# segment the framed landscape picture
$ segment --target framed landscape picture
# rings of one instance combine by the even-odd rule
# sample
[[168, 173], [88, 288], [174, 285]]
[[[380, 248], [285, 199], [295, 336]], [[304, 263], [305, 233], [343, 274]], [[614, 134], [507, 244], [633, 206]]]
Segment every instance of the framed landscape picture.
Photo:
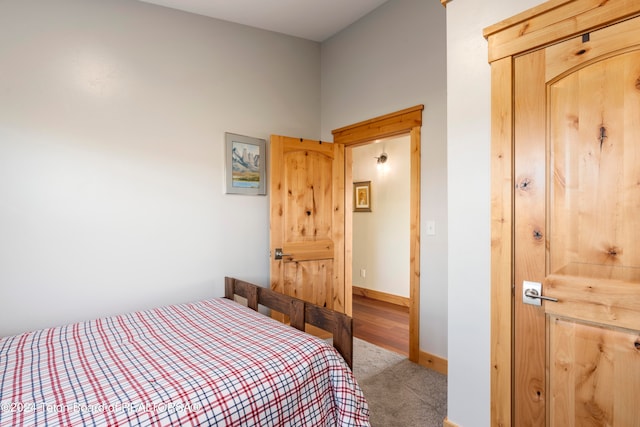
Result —
[[231, 194], [266, 195], [266, 140], [230, 133], [225, 133], [225, 171], [226, 193]]

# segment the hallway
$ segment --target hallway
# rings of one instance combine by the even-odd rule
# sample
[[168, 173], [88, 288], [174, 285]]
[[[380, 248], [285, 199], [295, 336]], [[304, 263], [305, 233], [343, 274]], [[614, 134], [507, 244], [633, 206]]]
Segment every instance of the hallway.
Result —
[[409, 325], [409, 308], [373, 299], [358, 295], [353, 295], [353, 308], [354, 336], [361, 339], [384, 348], [404, 355], [408, 357]]

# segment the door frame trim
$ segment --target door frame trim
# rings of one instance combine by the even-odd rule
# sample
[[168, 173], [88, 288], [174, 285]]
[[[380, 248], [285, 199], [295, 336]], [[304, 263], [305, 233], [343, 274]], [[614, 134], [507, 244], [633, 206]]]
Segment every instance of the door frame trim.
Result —
[[[410, 193], [410, 293], [409, 320], [409, 360], [418, 363], [420, 358], [419, 328], [420, 312], [420, 174], [421, 161], [420, 157], [422, 116], [423, 104], [409, 108], [337, 129], [332, 131], [334, 142], [345, 145], [345, 164], [351, 164], [352, 154], [352, 148], [370, 143], [376, 140], [403, 135], [410, 135], [411, 154]], [[351, 315], [352, 301], [352, 200], [345, 194], [345, 305], [347, 309], [347, 314]], [[353, 181], [351, 168], [345, 168], [345, 188], [351, 188]]]
[[636, 2], [603, 2], [586, 9], [582, 0], [551, 0], [484, 29], [483, 34], [488, 41], [488, 61], [491, 66], [491, 380], [491, 425], [507, 427], [513, 425], [513, 297], [513, 259], [514, 255], [513, 202], [514, 188], [516, 179], [512, 162], [514, 138], [514, 118], [515, 100], [513, 94], [513, 57], [524, 53], [640, 15], [640, 4]]

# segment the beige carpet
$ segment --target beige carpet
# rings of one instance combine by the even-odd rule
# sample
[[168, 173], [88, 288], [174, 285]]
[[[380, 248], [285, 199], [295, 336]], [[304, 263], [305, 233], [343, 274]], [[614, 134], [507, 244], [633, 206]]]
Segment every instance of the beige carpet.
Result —
[[447, 376], [438, 373], [411, 362], [405, 357], [354, 337], [353, 364], [353, 372], [367, 399], [371, 414], [371, 426], [376, 427], [409, 427], [413, 426], [428, 427], [442, 427], [447, 411]]

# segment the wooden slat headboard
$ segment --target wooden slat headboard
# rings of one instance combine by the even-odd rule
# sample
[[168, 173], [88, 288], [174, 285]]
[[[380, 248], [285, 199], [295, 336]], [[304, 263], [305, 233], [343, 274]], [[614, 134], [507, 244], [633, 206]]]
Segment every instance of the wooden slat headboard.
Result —
[[260, 304], [289, 316], [291, 326], [304, 332], [307, 323], [331, 333], [333, 337], [333, 345], [343, 357], [350, 368], [352, 368], [353, 348], [353, 331], [352, 318], [343, 313], [338, 312], [306, 302], [300, 299], [282, 294], [260, 286], [234, 278], [225, 277], [225, 297], [235, 301], [235, 295], [246, 298], [248, 307], [257, 311]]

